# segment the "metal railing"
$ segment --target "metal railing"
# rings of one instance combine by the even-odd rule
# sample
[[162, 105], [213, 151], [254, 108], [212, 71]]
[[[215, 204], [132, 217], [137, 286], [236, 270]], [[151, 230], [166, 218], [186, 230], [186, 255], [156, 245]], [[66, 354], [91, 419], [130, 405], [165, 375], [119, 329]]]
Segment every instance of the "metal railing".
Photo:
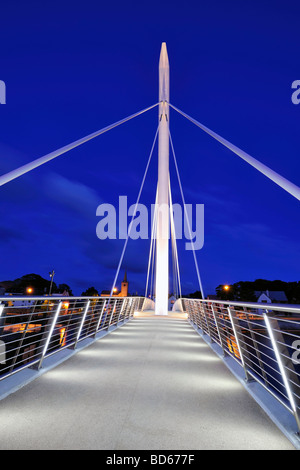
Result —
[[55, 296], [49, 297], [0, 297], [0, 381], [25, 368], [40, 369], [45, 358], [67, 348], [76, 349], [79, 342], [86, 338], [95, 337], [100, 331], [107, 330], [111, 327], [120, 325], [133, 317], [135, 311], [141, 310], [145, 299], [141, 297], [59, 297]]
[[258, 382], [294, 415], [299, 433], [300, 429], [300, 310], [299, 306], [234, 302], [191, 299], [181, 299], [183, 309], [187, 314], [189, 320], [196, 329], [200, 329], [203, 335], [208, 335], [211, 342], [215, 342], [222, 348], [224, 356], [230, 356], [243, 367], [246, 381], [254, 380]]

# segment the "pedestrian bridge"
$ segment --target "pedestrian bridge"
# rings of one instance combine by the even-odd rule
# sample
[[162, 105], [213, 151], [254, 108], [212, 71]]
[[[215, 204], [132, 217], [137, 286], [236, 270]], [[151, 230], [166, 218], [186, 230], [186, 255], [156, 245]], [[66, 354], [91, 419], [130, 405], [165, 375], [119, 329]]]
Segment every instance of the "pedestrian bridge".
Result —
[[[297, 416], [288, 400], [292, 381], [295, 385], [298, 371], [293, 368], [293, 378], [280, 369], [280, 356], [267, 366], [267, 353], [271, 361], [273, 339], [267, 344], [266, 320], [257, 305], [246, 308], [223, 304], [186, 299], [177, 301], [174, 310], [167, 316], [159, 316], [142, 307], [149, 307], [149, 301], [141, 298], [115, 299], [110, 307], [110, 299], [96, 298], [64, 299], [26, 298], [27, 305], [20, 306], [20, 300], [5, 306], [2, 310], [1, 337], [6, 345], [6, 362], [2, 351], [2, 363], [0, 415], [2, 424], [0, 449], [33, 449], [176, 450], [219, 449], [298, 449]], [[280, 319], [285, 311], [273, 310], [267, 314], [269, 322], [277, 320], [282, 336], [273, 334], [277, 345], [287, 336]], [[285, 318], [289, 321], [289, 334], [298, 321], [294, 307]], [[250, 356], [250, 341], [246, 345], [245, 337], [253, 339], [252, 362]], [[285, 371], [292, 370], [292, 364], [284, 362]], [[245, 320], [252, 334], [247, 336]], [[258, 343], [270, 349], [266, 354]], [[294, 328], [295, 338], [300, 333]], [[264, 387], [258, 371], [265, 381]]]
[[[189, 219], [169, 125], [171, 108], [299, 201], [300, 188], [172, 104], [169, 91], [169, 64], [166, 44], [162, 43], [159, 65], [159, 99], [157, 103], [0, 176], [0, 187], [115, 128], [157, 107], [159, 111], [157, 128], [122, 251], [109, 297], [0, 297], [0, 414], [2, 425], [0, 449], [281, 449], [300, 448], [300, 306], [270, 305], [206, 300], [195, 253], [194, 237]], [[158, 143], [158, 173], [145, 297], [117, 297], [113, 295], [126, 249], [136, 217], [144, 185], [157, 139]], [[178, 233], [174, 218], [169, 167], [170, 145], [193, 254], [202, 301], [182, 298], [177, 246]], [[172, 278], [177, 299], [172, 312], [168, 314], [169, 285]], [[169, 237], [172, 244], [173, 277], [169, 275]], [[170, 214], [162, 218], [160, 213], [161, 208], [167, 208]], [[149, 301], [149, 293], [155, 300], [155, 316], [153, 302]]]

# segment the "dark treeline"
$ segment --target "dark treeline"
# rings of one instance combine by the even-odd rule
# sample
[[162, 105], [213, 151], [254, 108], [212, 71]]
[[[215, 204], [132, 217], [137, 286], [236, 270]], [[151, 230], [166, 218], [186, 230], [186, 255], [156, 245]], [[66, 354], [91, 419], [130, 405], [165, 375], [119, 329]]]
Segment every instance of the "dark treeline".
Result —
[[[288, 282], [277, 280], [272, 281], [263, 279], [258, 279], [254, 281], [240, 281], [228, 286], [227, 290], [225, 289], [225, 285], [220, 285], [216, 287], [216, 295], [218, 299], [227, 300], [231, 300], [253, 302], [257, 301], [257, 297], [254, 292], [271, 291], [282, 291], [285, 293], [289, 303], [296, 304], [300, 304], [300, 281]], [[201, 298], [200, 290], [195, 292], [188, 295], [186, 297], [195, 298]]]

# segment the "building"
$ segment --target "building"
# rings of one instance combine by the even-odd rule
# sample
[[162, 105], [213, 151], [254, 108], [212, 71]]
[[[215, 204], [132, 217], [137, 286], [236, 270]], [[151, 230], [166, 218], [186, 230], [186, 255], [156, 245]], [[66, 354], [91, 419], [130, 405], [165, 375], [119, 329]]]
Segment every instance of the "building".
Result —
[[127, 273], [125, 270], [124, 277], [124, 278], [121, 284], [121, 289], [120, 293], [116, 296], [123, 297], [127, 297], [128, 295], [128, 286]]
[[265, 291], [255, 291], [255, 293], [254, 293], [258, 303], [288, 303], [288, 300], [284, 291], [271, 291], [267, 290]]
[[172, 293], [170, 296], [169, 294], [168, 303], [168, 310], [171, 311], [172, 311], [174, 303], [175, 303], [177, 299], [176, 298]]
[[[129, 284], [127, 278], [127, 273], [125, 270], [124, 278], [121, 284], [121, 289], [119, 292], [116, 286], [113, 292], [112, 297], [127, 297], [128, 295], [128, 288]], [[110, 296], [110, 291], [105, 290], [101, 292], [101, 296]]]
[[7, 298], [7, 304], [8, 306], [19, 307], [28, 307], [34, 305], [35, 301], [34, 299], [30, 299], [14, 300], [14, 297], [22, 297], [25, 295], [22, 293], [5, 293], [4, 296], [5, 297]]

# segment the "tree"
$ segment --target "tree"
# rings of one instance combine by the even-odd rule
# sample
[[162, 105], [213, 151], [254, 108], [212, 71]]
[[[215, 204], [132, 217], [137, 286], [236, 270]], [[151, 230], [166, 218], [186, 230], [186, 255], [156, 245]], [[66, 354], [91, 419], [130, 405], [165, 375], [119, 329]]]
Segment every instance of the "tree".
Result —
[[202, 299], [202, 295], [200, 291], [198, 291], [200, 290], [196, 291], [193, 293], [188, 294], [187, 297], [189, 298], [198, 299]]
[[260, 292], [268, 290], [271, 291], [283, 291], [286, 295], [289, 303], [296, 304], [300, 304], [300, 281], [291, 282], [287, 282], [279, 280], [274, 280], [272, 281], [264, 279], [257, 279], [254, 281], [240, 281], [229, 286], [228, 290], [224, 290], [225, 285], [220, 285], [216, 288], [216, 292], [219, 299], [224, 300], [232, 300], [248, 302], [256, 302], [257, 298], [255, 295], [255, 291]]
[[[50, 281], [43, 278], [37, 274], [32, 273], [24, 275], [20, 278], [14, 280], [11, 287], [7, 289], [7, 292], [12, 293], [17, 293], [24, 294], [28, 293], [27, 289], [30, 288], [32, 289], [32, 295], [43, 295], [49, 292], [50, 285]], [[53, 289], [57, 289], [55, 283], [53, 283]]]
[[235, 299], [236, 291], [235, 285], [220, 285], [216, 288], [216, 292], [218, 299], [227, 300], [233, 300]]
[[58, 289], [59, 293], [64, 293], [62, 292], [67, 291], [69, 294], [69, 296], [73, 296], [72, 290], [69, 285], [68, 285], [64, 283], [58, 285]]
[[81, 296], [91, 297], [92, 296], [99, 296], [99, 294], [97, 290], [93, 287], [89, 287], [85, 292], [82, 292]]

